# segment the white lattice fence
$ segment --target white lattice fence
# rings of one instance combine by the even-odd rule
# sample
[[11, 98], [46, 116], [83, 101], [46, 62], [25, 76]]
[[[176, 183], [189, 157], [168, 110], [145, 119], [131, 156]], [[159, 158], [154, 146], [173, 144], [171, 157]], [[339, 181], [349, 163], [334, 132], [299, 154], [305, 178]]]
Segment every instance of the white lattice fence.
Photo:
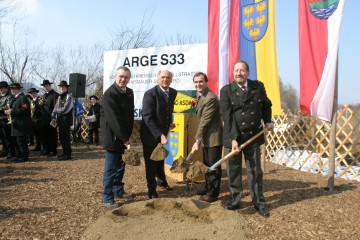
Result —
[[[274, 117], [275, 126], [274, 131], [268, 133], [266, 149], [267, 151], [267, 161], [288, 166], [298, 170], [314, 173], [328, 174], [328, 169], [330, 138], [330, 124], [324, 121], [310, 117], [299, 112], [287, 112], [279, 116]], [[347, 105], [342, 109], [338, 111], [338, 119], [336, 141], [335, 176], [347, 179], [360, 181], [360, 147], [359, 142], [360, 105], [358, 104], [353, 110]]]

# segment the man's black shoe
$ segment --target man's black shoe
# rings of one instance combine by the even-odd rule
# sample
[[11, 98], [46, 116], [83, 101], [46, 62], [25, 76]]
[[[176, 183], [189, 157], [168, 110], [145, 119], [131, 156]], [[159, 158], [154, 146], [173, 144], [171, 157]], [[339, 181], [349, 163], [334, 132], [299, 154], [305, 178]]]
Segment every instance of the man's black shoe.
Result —
[[159, 197], [157, 193], [149, 193], [149, 199], [158, 198]]
[[27, 161], [27, 159], [23, 158], [14, 157], [5, 161], [7, 163], [19, 163]]
[[65, 154], [61, 154], [61, 155], [56, 156], [59, 158], [66, 156]]
[[270, 213], [265, 203], [261, 203], [259, 206], [258, 210], [261, 216], [265, 217], [269, 217], [270, 215]]
[[58, 158], [58, 159], [62, 161], [67, 160], [71, 160], [71, 156], [67, 156], [65, 155]]
[[18, 161], [19, 158], [17, 157], [11, 156], [13, 157], [8, 157], [6, 161], [5, 159], [5, 163], [12, 163]]
[[207, 194], [207, 190], [205, 189], [201, 189], [203, 190], [198, 190], [196, 194], [199, 195], [206, 195]]
[[225, 205], [224, 208], [226, 208], [228, 210], [232, 210], [233, 211], [241, 208], [239, 207], [241, 206], [237, 205], [227, 204], [229, 205]]
[[32, 151], [41, 151], [41, 148], [35, 147], [37, 148], [32, 149]]
[[8, 155], [8, 153], [7, 152], [3, 152], [0, 154], [0, 158], [7, 157]]
[[6, 159], [10, 159], [15, 157], [15, 155], [11, 154], [7, 156]]
[[51, 152], [47, 155], [46, 156], [52, 157], [56, 156], [56, 153], [52, 152]]
[[202, 195], [200, 198], [200, 200], [210, 203], [213, 203], [211, 202], [217, 201], [217, 197], [213, 197], [209, 194], [205, 194], [207, 195]]
[[160, 187], [168, 191], [172, 191], [174, 189], [168, 185], [161, 185]]

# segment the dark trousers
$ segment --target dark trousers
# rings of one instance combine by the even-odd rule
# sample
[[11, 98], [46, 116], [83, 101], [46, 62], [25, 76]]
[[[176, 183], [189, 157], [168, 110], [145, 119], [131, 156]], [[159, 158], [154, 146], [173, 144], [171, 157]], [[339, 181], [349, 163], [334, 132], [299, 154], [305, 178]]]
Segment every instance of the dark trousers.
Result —
[[155, 195], [157, 194], [156, 190], [157, 184], [156, 177], [158, 177], [161, 181], [162, 185], [168, 185], [165, 174], [164, 169], [164, 160], [160, 161], [154, 161], [150, 159], [150, 157], [155, 147], [151, 147], [149, 146], [143, 145], [143, 151], [145, 162], [146, 176], [148, 191], [149, 195]]
[[36, 141], [36, 145], [35, 149], [41, 150], [44, 145], [43, 135], [42, 137], [43, 132], [41, 124], [34, 123], [34, 134]]
[[[263, 194], [263, 173], [261, 167], [261, 155], [260, 146], [256, 147], [243, 149], [242, 153], [243, 153], [245, 158], [248, 185], [252, 199], [252, 204], [258, 208], [260, 203], [266, 203], [265, 198]], [[243, 190], [242, 183], [242, 154], [240, 153], [235, 155], [227, 161], [227, 171], [229, 179], [230, 190], [232, 195], [231, 202], [232, 205], [237, 205], [240, 203], [241, 195]], [[232, 150], [228, 148], [225, 148], [225, 154], [227, 154]]]
[[[99, 143], [99, 129], [97, 128], [92, 128], [94, 129], [90, 129], [89, 132], [89, 142], [92, 143], [93, 143], [93, 139], [95, 143]], [[94, 134], [95, 136], [95, 141], [94, 138]]]
[[71, 140], [70, 133], [71, 135], [70, 126], [59, 126], [59, 139], [63, 150], [63, 154], [70, 157], [71, 155]]
[[17, 158], [21, 158], [25, 160], [28, 160], [29, 156], [28, 143], [28, 136], [13, 136], [12, 138], [15, 146], [16, 156]]
[[[222, 172], [221, 165], [215, 169], [215, 171], [210, 172], [205, 175], [205, 190], [213, 197], [218, 197], [220, 192], [220, 188]], [[219, 159], [221, 159], [222, 150], [222, 146], [220, 145], [221, 146], [211, 147], [205, 147], [203, 148], [204, 158], [204, 164], [209, 167], [216, 163]]]
[[43, 137], [45, 152], [48, 153], [52, 152], [56, 154], [57, 152], [57, 129], [49, 125], [43, 125], [42, 127], [42, 131], [44, 131]]
[[7, 124], [7, 119], [5, 120], [0, 120], [0, 130], [2, 134], [1, 135], [3, 136], [1, 140], [3, 145], [3, 152], [6, 153], [10, 153], [11, 155], [15, 155], [15, 150], [13, 142], [11, 135], [11, 124]]

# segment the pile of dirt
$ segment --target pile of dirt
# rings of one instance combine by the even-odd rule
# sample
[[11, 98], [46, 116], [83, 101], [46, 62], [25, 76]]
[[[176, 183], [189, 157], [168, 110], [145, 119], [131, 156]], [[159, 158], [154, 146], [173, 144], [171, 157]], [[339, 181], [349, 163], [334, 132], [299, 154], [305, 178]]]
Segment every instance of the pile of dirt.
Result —
[[177, 160], [173, 161], [173, 163], [170, 169], [171, 172], [174, 173], [184, 173], [188, 171], [188, 169], [189, 165], [184, 157], [180, 156]]
[[83, 234], [82, 239], [132, 239], [136, 240], [147, 239], [170, 239], [174, 240], [179, 239], [250, 239], [249, 235], [244, 227], [246, 225], [241, 215], [231, 211], [226, 211], [222, 207], [191, 199], [176, 199], [165, 198], [138, 202], [125, 205], [108, 213], [101, 217], [94, 223], [87, 228]]
[[199, 161], [195, 161], [189, 168], [189, 170], [186, 176], [187, 176], [188, 179], [194, 179], [201, 176], [206, 174], [208, 171], [208, 167], [201, 162]]
[[165, 147], [163, 144], [159, 143], [152, 153], [150, 157], [150, 159], [155, 161], [159, 161], [163, 160], [168, 156], [169, 152]]
[[139, 155], [137, 151], [132, 149], [126, 149], [123, 155], [122, 156], [122, 160], [128, 165], [135, 166], [139, 166], [141, 163]]

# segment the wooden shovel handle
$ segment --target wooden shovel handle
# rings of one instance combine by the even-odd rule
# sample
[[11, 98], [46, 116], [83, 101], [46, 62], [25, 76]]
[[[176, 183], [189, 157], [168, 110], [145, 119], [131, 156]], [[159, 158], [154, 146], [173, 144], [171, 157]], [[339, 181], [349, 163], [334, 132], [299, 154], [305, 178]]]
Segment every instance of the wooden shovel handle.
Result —
[[227, 160], [233, 156], [237, 154], [244, 148], [261, 135], [267, 131], [266, 127], [265, 129], [264, 129], [242, 144], [238, 148], [233, 150], [218, 161], [209, 168], [209, 171], [214, 171], [216, 167], [217, 167], [223, 163], [223, 162]]

